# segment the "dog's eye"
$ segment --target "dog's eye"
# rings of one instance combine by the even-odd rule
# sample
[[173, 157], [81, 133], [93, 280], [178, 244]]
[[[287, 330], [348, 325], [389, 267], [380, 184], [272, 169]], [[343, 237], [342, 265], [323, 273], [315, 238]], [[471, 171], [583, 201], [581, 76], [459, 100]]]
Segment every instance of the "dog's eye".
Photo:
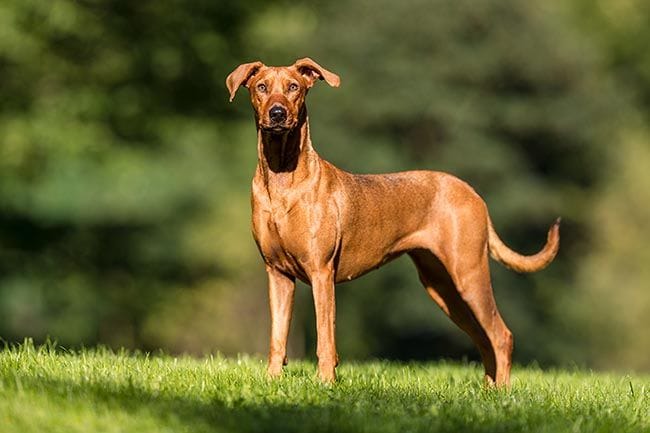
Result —
[[290, 83], [288, 87], [288, 90], [293, 92], [298, 90], [299, 88], [298, 84], [296, 83]]
[[265, 93], [267, 90], [267, 86], [263, 83], [261, 83], [257, 85], [257, 90], [262, 93]]

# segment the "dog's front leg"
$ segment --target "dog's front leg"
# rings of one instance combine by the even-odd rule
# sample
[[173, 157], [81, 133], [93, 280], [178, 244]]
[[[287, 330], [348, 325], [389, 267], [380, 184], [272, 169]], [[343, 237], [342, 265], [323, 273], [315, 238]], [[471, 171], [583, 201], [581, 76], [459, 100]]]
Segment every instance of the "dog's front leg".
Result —
[[270, 339], [269, 362], [267, 372], [272, 377], [278, 377], [282, 372], [282, 368], [287, 362], [287, 343], [294, 301], [295, 283], [295, 279], [286, 275], [271, 267], [267, 266], [269, 289], [269, 298], [271, 318], [271, 334]]
[[315, 306], [317, 329], [317, 350], [319, 377], [322, 381], [329, 382], [336, 381], [335, 368], [338, 363], [338, 357], [336, 352], [335, 335], [335, 293], [334, 276], [332, 270], [327, 270], [312, 276], [312, 287]]

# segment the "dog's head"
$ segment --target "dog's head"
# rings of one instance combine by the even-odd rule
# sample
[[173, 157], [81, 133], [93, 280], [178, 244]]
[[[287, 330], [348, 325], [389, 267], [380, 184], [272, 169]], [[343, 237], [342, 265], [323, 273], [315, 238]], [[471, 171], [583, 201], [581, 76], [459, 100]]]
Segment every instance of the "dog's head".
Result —
[[304, 58], [296, 61], [293, 65], [285, 67], [268, 67], [259, 61], [242, 64], [229, 74], [226, 80], [226, 85], [230, 93], [230, 101], [232, 101], [239, 87], [244, 85], [250, 92], [252, 104], [255, 110], [257, 123], [260, 128], [271, 133], [280, 134], [287, 132], [297, 126], [307, 92], [314, 85], [317, 80], [325, 80], [330, 86], [338, 87], [341, 79], [335, 74], [325, 69], [309, 58]]

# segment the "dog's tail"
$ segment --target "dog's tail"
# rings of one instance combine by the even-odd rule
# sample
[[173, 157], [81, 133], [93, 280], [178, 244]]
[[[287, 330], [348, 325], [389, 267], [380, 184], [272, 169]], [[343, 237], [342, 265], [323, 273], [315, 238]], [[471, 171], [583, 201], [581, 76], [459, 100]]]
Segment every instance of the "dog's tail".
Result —
[[497, 234], [488, 215], [488, 226], [489, 234], [488, 243], [491, 256], [497, 261], [501, 263], [505, 266], [517, 272], [524, 273], [536, 272], [544, 268], [552, 262], [558, 251], [560, 238], [559, 229], [561, 218], [558, 218], [548, 231], [547, 241], [542, 250], [535, 254], [526, 256], [518, 253], [514, 251], [504, 244]]

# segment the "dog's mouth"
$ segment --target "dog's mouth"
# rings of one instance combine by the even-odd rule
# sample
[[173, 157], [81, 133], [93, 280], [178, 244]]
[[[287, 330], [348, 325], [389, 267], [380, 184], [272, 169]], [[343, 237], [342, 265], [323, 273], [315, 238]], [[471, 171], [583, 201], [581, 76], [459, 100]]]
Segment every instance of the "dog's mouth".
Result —
[[295, 128], [295, 122], [289, 121], [285, 121], [287, 122], [275, 123], [277, 122], [260, 123], [260, 128], [265, 132], [276, 134], [281, 134], [289, 132]]
[[264, 124], [261, 128], [263, 131], [275, 134], [280, 134], [285, 133], [293, 129], [287, 126], [283, 125], [264, 126]]

